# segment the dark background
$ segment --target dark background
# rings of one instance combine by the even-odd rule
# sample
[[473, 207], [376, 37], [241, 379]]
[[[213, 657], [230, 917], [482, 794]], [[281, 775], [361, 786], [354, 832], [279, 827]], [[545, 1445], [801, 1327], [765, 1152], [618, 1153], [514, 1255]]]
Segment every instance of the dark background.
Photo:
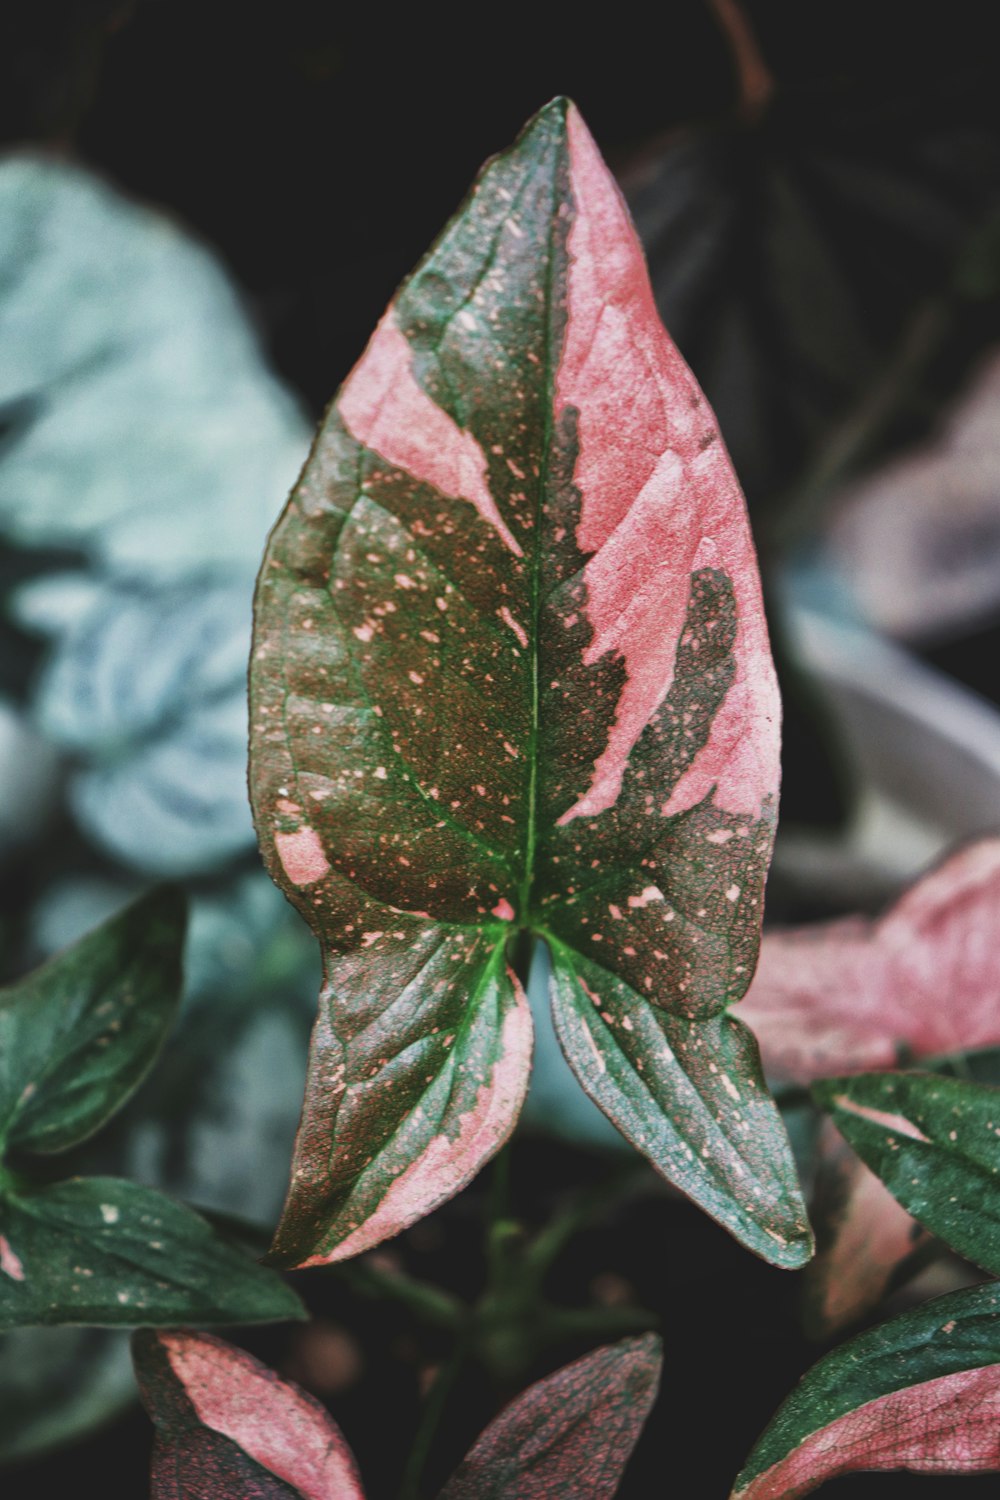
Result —
[[[533, 111], [557, 92], [573, 95], [637, 208], [665, 316], [713, 401], [747, 488], [766, 568], [779, 566], [806, 477], [929, 311], [939, 317], [905, 400], [866, 433], [853, 458], [865, 462], [925, 431], [977, 352], [998, 336], [996, 203], [1000, 141], [991, 6], [745, 3], [759, 72], [721, 8], [696, 0], [660, 6], [651, 32], [648, 7], [469, 9], [454, 17], [287, 0], [251, 8], [182, 0], [61, 4], [10, 3], [3, 21], [0, 132], [4, 145], [74, 155], [132, 194], [169, 212], [219, 250], [246, 299], [274, 364], [317, 415], [360, 352], [392, 291], [457, 205], [483, 158], [506, 145]], [[621, 1495], [721, 1495], [776, 1405], [816, 1354], [799, 1333], [796, 1278], [762, 1265], [686, 1204], [649, 1191], [630, 1199], [577, 1239], [555, 1269], [551, 1295], [570, 1304], [586, 1302], [599, 1278], [615, 1278], [663, 1319], [665, 1389]], [[331, 1277], [298, 1278], [322, 1321], [345, 1332], [359, 1369], [350, 1380], [329, 1376], [325, 1392], [359, 1459], [373, 1497], [391, 1493], [417, 1415], [417, 1376], [443, 1352], [397, 1308], [358, 1301]], [[84, 1482], [110, 1497], [144, 1494], [150, 1430], [139, 1413], [68, 1453], [1, 1476], [0, 1494], [11, 1500]], [[483, 1273], [480, 1184], [404, 1239], [403, 1259], [415, 1272], [472, 1295]], [[838, 777], [809, 708], [792, 702], [787, 736], [785, 814], [806, 821], [835, 820], [841, 808]], [[592, 1181], [605, 1167], [584, 1151], [527, 1141], [513, 1153], [514, 1204], [525, 1223], [542, 1223], [567, 1187]], [[494, 1396], [479, 1376], [461, 1382], [428, 1474], [441, 1479], [491, 1413]], [[996, 1478], [955, 1481], [888, 1476], [831, 1483], [830, 1497], [995, 1495]], [[947, 666], [995, 697], [995, 629], [936, 650]], [[248, 1337], [254, 1350], [305, 1376], [302, 1348], [278, 1331]], [[540, 1362], [536, 1375], [586, 1349], [586, 1340]], [[848, 339], [842, 304], [862, 332]], [[791, 184], [795, 212], [774, 184]]]

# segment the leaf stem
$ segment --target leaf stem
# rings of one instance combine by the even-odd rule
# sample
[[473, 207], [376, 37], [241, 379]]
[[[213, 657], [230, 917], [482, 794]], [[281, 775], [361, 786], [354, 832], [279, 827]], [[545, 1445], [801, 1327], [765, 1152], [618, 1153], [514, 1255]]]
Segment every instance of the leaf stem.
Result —
[[404, 1305], [418, 1318], [430, 1325], [451, 1330], [459, 1329], [467, 1318], [468, 1310], [462, 1301], [440, 1288], [412, 1277], [405, 1273], [386, 1270], [372, 1264], [363, 1262], [342, 1265], [336, 1268], [336, 1274], [355, 1292], [362, 1296], [375, 1298], [386, 1297]]
[[525, 1250], [523, 1257], [524, 1271], [539, 1285], [552, 1264], [575, 1233], [589, 1222], [607, 1205], [626, 1192], [633, 1183], [648, 1177], [648, 1169], [644, 1165], [613, 1173], [602, 1181], [574, 1195], [565, 1208], [538, 1232]]
[[464, 1364], [468, 1349], [468, 1337], [463, 1335], [457, 1342], [447, 1362], [440, 1367], [427, 1396], [404, 1472], [398, 1500], [419, 1500], [421, 1478], [451, 1391]]

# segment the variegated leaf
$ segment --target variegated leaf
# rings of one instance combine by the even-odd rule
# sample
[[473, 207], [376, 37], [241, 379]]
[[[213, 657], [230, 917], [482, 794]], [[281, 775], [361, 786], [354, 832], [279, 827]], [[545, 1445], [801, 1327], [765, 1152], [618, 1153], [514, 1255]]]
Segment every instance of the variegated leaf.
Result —
[[441, 1493], [440, 1500], [548, 1500], [554, 1496], [572, 1496], [579, 1500], [609, 1500], [617, 1491], [625, 1468], [656, 1397], [662, 1358], [659, 1338], [645, 1334], [595, 1351], [527, 1389], [484, 1431]]
[[908, 1266], [916, 1267], [918, 1254], [927, 1250], [931, 1238], [844, 1140], [831, 1121], [825, 1121], [818, 1140], [818, 1164], [814, 1198], [810, 1205], [817, 1236], [817, 1254], [805, 1272], [805, 1298], [808, 1322], [817, 1336], [826, 1337], [857, 1322], [876, 1306]]
[[364, 1500], [355, 1460], [338, 1427], [319, 1403], [291, 1382], [284, 1381], [245, 1352], [203, 1333], [139, 1331], [133, 1336], [133, 1357], [143, 1401], [156, 1427], [150, 1500]]
[[550, 941], [556, 1030], [583, 1086], [654, 1164], [761, 1255], [787, 1266], [807, 1259], [811, 1242], [784, 1133], [764, 1085], [753, 1037], [725, 1009], [743, 994], [755, 967], [778, 784], [779, 706], [744, 503], [709, 408], [656, 316], [640, 247], [617, 189], [574, 107], [559, 99], [534, 118], [513, 148], [486, 166], [469, 199], [395, 299], [330, 411], [267, 552], [258, 589], [252, 675], [252, 789], [259, 837], [270, 871], [320, 935], [327, 963], [292, 1185], [273, 1253], [283, 1263], [330, 1261], [368, 1248], [460, 1189], [513, 1129], [530, 1064], [530, 1016], [507, 957], [512, 937], [527, 930]]
[[924, 1073], [887, 1073], [828, 1080], [814, 1088], [815, 1098], [830, 1111], [841, 1132], [902, 1207], [958, 1253], [995, 1275], [1000, 1275], [1000, 1088]]
[[732, 1500], [797, 1500], [833, 1477], [855, 1471], [904, 1469], [925, 1473], [968, 1473], [1000, 1470], [997, 1430], [1000, 1413], [1000, 1295], [994, 1283], [935, 1300], [844, 1343], [808, 1371], [759, 1440], [733, 1489]]

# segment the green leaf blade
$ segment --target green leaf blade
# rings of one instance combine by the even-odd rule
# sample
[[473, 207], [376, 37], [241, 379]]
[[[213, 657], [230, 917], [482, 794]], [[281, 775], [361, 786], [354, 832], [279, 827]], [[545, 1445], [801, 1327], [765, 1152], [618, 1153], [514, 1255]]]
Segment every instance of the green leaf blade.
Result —
[[907, 1469], [914, 1472], [955, 1473], [994, 1471], [1000, 1464], [996, 1448], [996, 1427], [1000, 1406], [1000, 1292], [991, 1284], [939, 1298], [845, 1342], [809, 1370], [762, 1435], [735, 1484], [731, 1500], [797, 1500], [837, 1475], [863, 1470]]
[[783, 1155], [773, 1153], [773, 1141], [783, 1128], [765, 1084], [754, 1037], [736, 1018], [724, 1015], [689, 1021], [654, 1008], [614, 974], [553, 941], [552, 1007], [557, 1033], [564, 1050], [587, 1092], [636, 1146], [659, 1165], [669, 1179], [766, 1259], [796, 1269], [809, 1260], [812, 1248], [807, 1226], [797, 1214], [766, 1216], [760, 1209], [761, 1198], [772, 1204], [795, 1203], [797, 1188], [793, 1171]]
[[124, 1104], [150, 1070], [176, 1014], [181, 988], [181, 956], [187, 911], [182, 893], [166, 886], [146, 896], [0, 996], [0, 1142], [37, 1153], [63, 1151], [92, 1135]]
[[279, 1277], [224, 1240], [194, 1211], [150, 1189], [117, 1178], [75, 1179], [6, 1196], [0, 1204], [0, 1329], [28, 1325], [134, 1326], [140, 1324], [279, 1322], [304, 1316], [299, 1298]]
[[963, 1080], [918, 1073], [866, 1074], [826, 1081], [813, 1089], [818, 1102], [829, 1110], [837, 1126], [852, 1147], [902, 1205], [916, 1219], [960, 1254], [995, 1275], [1000, 1275], [1000, 1089]]

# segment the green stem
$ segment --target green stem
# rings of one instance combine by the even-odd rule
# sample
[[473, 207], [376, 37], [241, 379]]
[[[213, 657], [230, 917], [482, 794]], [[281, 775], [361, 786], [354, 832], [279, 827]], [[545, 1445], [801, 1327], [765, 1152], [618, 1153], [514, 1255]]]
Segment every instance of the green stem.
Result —
[[454, 1330], [460, 1328], [467, 1317], [467, 1309], [462, 1301], [440, 1288], [420, 1281], [403, 1273], [385, 1270], [362, 1262], [337, 1267], [335, 1273], [355, 1292], [363, 1296], [377, 1298], [386, 1297], [401, 1303], [424, 1322], [433, 1326]]
[[613, 1202], [629, 1190], [632, 1183], [643, 1179], [649, 1174], [645, 1165], [629, 1167], [625, 1172], [617, 1171], [599, 1183], [574, 1195], [563, 1211], [539, 1231], [525, 1251], [523, 1258], [525, 1272], [539, 1284], [554, 1261], [577, 1231], [591, 1221], [608, 1204]]
[[455, 1384], [466, 1357], [468, 1346], [467, 1338], [463, 1336], [457, 1343], [448, 1361], [440, 1368], [428, 1393], [404, 1472], [398, 1500], [419, 1500], [421, 1478], [449, 1396]]

